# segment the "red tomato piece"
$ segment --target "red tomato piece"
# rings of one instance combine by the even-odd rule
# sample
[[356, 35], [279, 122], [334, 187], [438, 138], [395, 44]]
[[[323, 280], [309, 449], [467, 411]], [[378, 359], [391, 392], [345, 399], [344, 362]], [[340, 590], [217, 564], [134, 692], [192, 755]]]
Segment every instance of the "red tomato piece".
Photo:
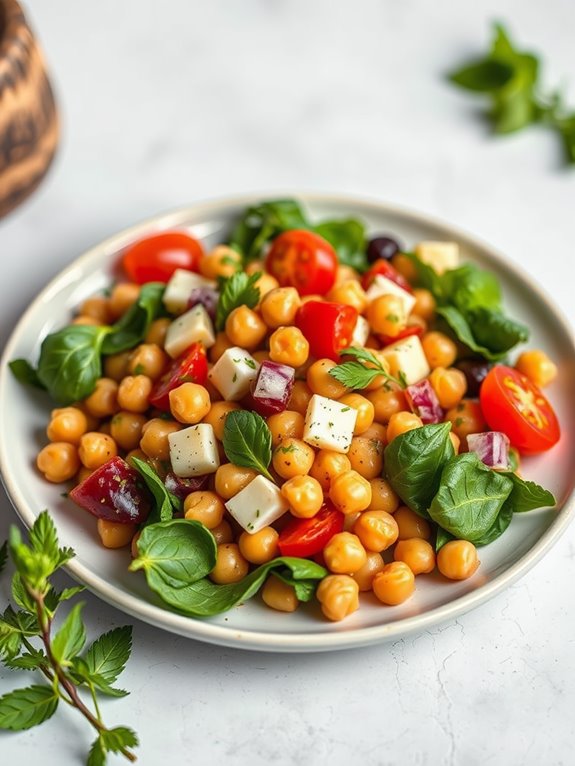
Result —
[[320, 553], [332, 537], [343, 530], [344, 522], [344, 515], [330, 504], [325, 503], [320, 510], [314, 517], [306, 519], [295, 519], [287, 524], [279, 534], [278, 545], [281, 556], [310, 557]]
[[122, 266], [129, 278], [140, 285], [152, 281], [167, 282], [177, 268], [198, 272], [200, 259], [203, 255], [203, 248], [198, 241], [184, 232], [172, 231], [151, 236], [137, 242], [126, 249], [122, 257]]
[[323, 302], [310, 300], [303, 304], [296, 313], [295, 323], [309, 342], [311, 355], [317, 358], [329, 358], [333, 360], [339, 360], [339, 352], [346, 348], [350, 345], [358, 314], [357, 310], [352, 306], [331, 302]]
[[330, 243], [320, 236], [310, 231], [294, 229], [280, 234], [273, 242], [266, 258], [265, 266], [267, 271], [276, 278], [282, 287], [292, 286], [296, 288], [301, 295], [317, 294], [322, 295], [328, 292], [334, 284], [338, 262], [336, 252]]
[[492, 430], [505, 432], [512, 444], [523, 453], [530, 454], [546, 451], [555, 445], [560, 437], [560, 427], [553, 408], [540, 390], [523, 375], [514, 369], [503, 365], [496, 365], [489, 372], [481, 385], [480, 394], [480, 404], [486, 420]]
[[384, 347], [394, 343], [398, 341], [414, 335], [419, 336], [423, 335], [423, 328], [420, 326], [414, 325], [407, 327], [403, 330], [399, 332], [397, 336], [394, 337], [380, 334], [378, 337]]
[[157, 380], [152, 389], [149, 399], [151, 405], [164, 411], [170, 411], [169, 392], [186, 382], [192, 382], [202, 385], [206, 382], [208, 369], [206, 351], [201, 343], [194, 343], [184, 354], [173, 361], [165, 373]]
[[366, 291], [373, 281], [376, 275], [380, 275], [395, 283], [411, 294], [413, 289], [407, 279], [388, 261], [384, 259], [379, 259], [366, 271], [362, 277], [362, 286]]

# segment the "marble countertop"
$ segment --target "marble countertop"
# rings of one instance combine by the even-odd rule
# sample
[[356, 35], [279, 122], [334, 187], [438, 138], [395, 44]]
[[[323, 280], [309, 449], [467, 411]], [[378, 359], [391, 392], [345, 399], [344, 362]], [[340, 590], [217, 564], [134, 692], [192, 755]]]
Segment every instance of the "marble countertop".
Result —
[[[535, 128], [516, 136], [493, 141], [477, 114], [477, 102], [445, 84], [445, 71], [486, 47], [490, 19], [504, 18], [525, 46], [549, 53], [544, 79], [552, 84], [571, 76], [570, 99], [575, 104], [573, 41], [575, 6], [570, 0], [547, 0], [546, 5], [515, 0], [428, 3], [423, 0], [261, 0], [155, 3], [150, 0], [102, 0], [96, 4], [28, 0], [29, 14], [47, 53], [62, 113], [62, 146], [53, 170], [34, 198], [0, 224], [3, 273], [0, 283], [0, 340], [3, 345], [19, 315], [46, 281], [86, 248], [119, 229], [156, 212], [206, 198], [240, 192], [291, 188], [364, 194], [436, 215], [489, 240], [536, 279], [573, 323], [572, 249], [575, 172], [563, 169], [559, 142], [546, 130]], [[339, 766], [345, 764], [427, 766], [571, 763], [575, 727], [575, 619], [568, 596], [575, 574], [575, 540], [572, 528], [531, 572], [497, 598], [450, 624], [395, 643], [327, 655], [270, 655], [218, 648], [177, 637], [131, 619], [88, 594], [86, 613], [93, 632], [134, 621], [134, 654], [121, 680], [132, 696], [102, 703], [105, 720], [133, 726], [141, 735], [140, 763]], [[0, 733], [2, 763], [82, 764], [92, 734], [75, 713], [64, 709], [42, 728], [19, 734]], [[0, 540], [16, 518], [3, 492], [0, 496]], [[19, 678], [1, 669], [0, 693], [13, 687]], [[0, 607], [7, 598], [5, 577], [0, 589]]]

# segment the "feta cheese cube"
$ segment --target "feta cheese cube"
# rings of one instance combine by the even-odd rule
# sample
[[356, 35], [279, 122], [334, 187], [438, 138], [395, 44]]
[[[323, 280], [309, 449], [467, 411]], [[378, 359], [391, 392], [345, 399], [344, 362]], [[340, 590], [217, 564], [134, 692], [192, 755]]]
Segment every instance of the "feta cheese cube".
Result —
[[341, 453], [347, 453], [350, 447], [357, 417], [357, 410], [332, 399], [315, 394], [311, 398], [307, 408], [304, 425], [303, 440], [312, 446], [321, 449], [326, 449]]
[[364, 347], [370, 333], [370, 329], [368, 321], [363, 316], [359, 315], [354, 328], [351, 340], [350, 345], [356, 347]]
[[400, 298], [403, 303], [406, 315], [410, 314], [416, 302], [415, 298], [412, 294], [405, 290], [394, 282], [380, 274], [375, 276], [373, 281], [366, 293], [366, 297], [370, 303], [376, 298], [387, 294], [391, 294]]
[[184, 478], [214, 473], [220, 464], [217, 440], [212, 426], [208, 424], [197, 424], [168, 435], [170, 451], [170, 459], [173, 471], [176, 475]]
[[430, 374], [430, 368], [427, 360], [419, 337], [415, 336], [411, 336], [385, 347], [379, 353], [387, 359], [390, 365], [390, 373], [397, 378], [401, 373], [405, 378], [406, 384], [411, 385], [418, 382]]
[[457, 243], [453, 242], [445, 242], [425, 241], [418, 244], [415, 249], [415, 254], [420, 260], [433, 268], [438, 274], [442, 274], [448, 270], [455, 269], [459, 264], [459, 247]]
[[164, 346], [167, 353], [173, 358], [180, 356], [191, 344], [201, 341], [207, 349], [215, 343], [215, 335], [212, 321], [203, 305], [199, 304], [172, 321], [167, 330]]
[[196, 273], [183, 269], [176, 269], [167, 284], [163, 296], [163, 302], [168, 312], [172, 314], [182, 314], [187, 308], [190, 295], [193, 289], [201, 287], [216, 287], [216, 283]]
[[260, 474], [254, 479], [242, 490], [225, 503], [226, 508], [247, 533], [253, 534], [276, 521], [288, 510], [289, 506], [276, 485]]
[[249, 392], [251, 383], [257, 377], [259, 366], [255, 359], [246, 351], [238, 347], [233, 347], [226, 350], [212, 368], [208, 374], [209, 379], [222, 395], [225, 400], [232, 401], [240, 400]]

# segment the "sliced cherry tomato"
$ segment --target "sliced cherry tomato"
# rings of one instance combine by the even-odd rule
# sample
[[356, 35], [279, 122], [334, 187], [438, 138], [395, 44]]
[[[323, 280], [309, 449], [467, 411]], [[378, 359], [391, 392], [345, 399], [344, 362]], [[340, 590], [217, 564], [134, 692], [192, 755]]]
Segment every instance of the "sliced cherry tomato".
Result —
[[122, 257], [122, 266], [129, 278], [140, 285], [152, 281], [167, 282], [177, 268], [185, 269], [198, 272], [200, 259], [203, 255], [203, 248], [198, 241], [184, 232], [172, 231], [145, 238], [128, 247]]
[[489, 371], [480, 387], [480, 403], [485, 418], [491, 429], [504, 432], [509, 438], [513, 446], [526, 454], [538, 453], [549, 449], [557, 443], [560, 437], [560, 427], [556, 416], [549, 402], [537, 387], [515, 369], [502, 365], [497, 365]]
[[157, 380], [152, 389], [149, 399], [150, 404], [160, 410], [170, 411], [169, 393], [187, 381], [202, 385], [206, 382], [208, 369], [205, 349], [201, 343], [195, 343], [181, 356], [173, 361], [165, 373]]
[[421, 336], [423, 333], [423, 327], [416, 325], [407, 327], [398, 333], [398, 335], [394, 337], [386, 335], [379, 335], [378, 337], [384, 347], [385, 346], [390, 345], [398, 341], [406, 338], [412, 336]]
[[310, 231], [294, 229], [280, 234], [273, 242], [266, 258], [265, 266], [267, 271], [278, 280], [281, 287], [291, 286], [296, 288], [301, 295], [307, 295], [316, 294], [323, 295], [329, 291], [334, 284], [338, 262], [336, 252], [330, 243], [320, 236]]
[[358, 312], [354, 307], [344, 304], [316, 301], [310, 300], [303, 304], [296, 313], [295, 323], [309, 342], [311, 355], [317, 358], [329, 358], [333, 360], [339, 360], [339, 352], [350, 345], [353, 333], [358, 317]]
[[287, 524], [279, 534], [278, 545], [281, 556], [310, 557], [320, 553], [332, 537], [343, 530], [344, 522], [344, 515], [330, 504], [325, 503], [320, 510], [314, 517], [306, 519], [295, 519]]
[[388, 261], [384, 259], [380, 259], [376, 261], [362, 277], [362, 287], [367, 290], [377, 275], [385, 277], [399, 286], [411, 294], [413, 289], [407, 279]]

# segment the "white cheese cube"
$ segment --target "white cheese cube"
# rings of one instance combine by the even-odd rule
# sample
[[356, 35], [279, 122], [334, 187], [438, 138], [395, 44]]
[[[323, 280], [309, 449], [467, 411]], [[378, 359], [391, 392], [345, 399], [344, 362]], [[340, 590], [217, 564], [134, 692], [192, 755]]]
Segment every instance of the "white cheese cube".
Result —
[[415, 249], [416, 256], [423, 262], [430, 266], [439, 274], [443, 274], [445, 271], [455, 269], [459, 264], [459, 247], [457, 243], [453, 242], [445, 242], [425, 241], [418, 244]]
[[390, 365], [390, 373], [397, 378], [402, 373], [407, 384], [411, 385], [418, 382], [429, 375], [430, 369], [428, 362], [424, 353], [420, 339], [416, 336], [411, 336], [385, 347], [379, 353], [387, 359]]
[[308, 405], [305, 418], [303, 440], [312, 446], [321, 449], [326, 449], [341, 453], [347, 453], [350, 447], [357, 417], [357, 410], [332, 399], [315, 394], [311, 398]]
[[288, 510], [289, 506], [276, 485], [260, 474], [254, 479], [242, 490], [225, 503], [226, 508], [247, 533], [253, 534], [276, 521]]
[[163, 296], [163, 302], [168, 312], [175, 314], [182, 314], [187, 308], [190, 295], [193, 289], [201, 287], [216, 287], [216, 283], [196, 273], [183, 269], [176, 269], [167, 284]]
[[212, 368], [208, 374], [209, 379], [222, 395], [225, 400], [232, 401], [237, 401], [243, 398], [249, 391], [251, 382], [257, 378], [259, 366], [255, 359], [246, 351], [238, 347], [233, 347], [226, 350]]
[[352, 335], [350, 345], [356, 347], [364, 347], [370, 333], [370, 329], [368, 321], [363, 316], [359, 315], [356, 322]]
[[394, 282], [378, 273], [366, 293], [366, 297], [370, 303], [376, 298], [384, 295], [391, 294], [400, 298], [403, 303], [406, 315], [410, 314], [416, 302], [416, 300], [412, 294], [405, 290]]
[[184, 477], [198, 476], [216, 472], [220, 464], [217, 440], [212, 426], [208, 424], [197, 424], [168, 435], [170, 450], [170, 459], [173, 471], [177, 476]]
[[172, 321], [167, 330], [164, 346], [167, 353], [173, 358], [180, 356], [191, 344], [201, 341], [207, 349], [215, 343], [215, 335], [212, 322], [204, 306], [199, 304]]

